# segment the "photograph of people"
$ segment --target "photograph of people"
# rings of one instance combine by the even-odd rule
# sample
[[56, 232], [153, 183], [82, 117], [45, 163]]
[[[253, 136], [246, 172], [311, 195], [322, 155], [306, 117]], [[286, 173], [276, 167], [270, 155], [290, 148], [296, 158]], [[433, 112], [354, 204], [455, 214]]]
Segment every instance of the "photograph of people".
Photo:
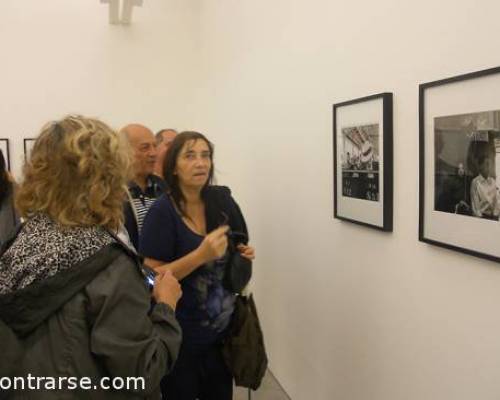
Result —
[[435, 149], [434, 202], [436, 211], [498, 221], [500, 212], [500, 197], [499, 193], [500, 173], [500, 110], [445, 116], [435, 118]]
[[342, 192], [343, 196], [372, 201], [378, 201], [379, 197], [379, 159], [378, 154], [379, 124], [364, 125], [342, 128]]
[[487, 154], [482, 154], [478, 157], [479, 173], [472, 181], [470, 191], [472, 211], [474, 216], [489, 219], [498, 220], [499, 211], [498, 192], [495, 179], [490, 175], [491, 167], [490, 159]]

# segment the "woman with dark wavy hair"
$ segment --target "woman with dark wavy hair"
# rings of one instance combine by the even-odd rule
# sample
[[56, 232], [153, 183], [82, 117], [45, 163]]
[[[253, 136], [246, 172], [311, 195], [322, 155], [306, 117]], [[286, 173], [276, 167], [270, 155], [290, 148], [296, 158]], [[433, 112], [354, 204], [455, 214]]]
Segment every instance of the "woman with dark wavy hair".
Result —
[[[229, 227], [233, 233], [247, 234], [246, 224], [238, 205], [231, 195], [229, 188], [212, 184], [214, 171], [213, 146], [202, 133], [187, 131], [176, 136], [168, 150], [164, 164], [164, 177], [169, 191], [158, 199], [150, 209], [145, 219], [140, 240], [140, 250], [149, 265], [159, 272], [170, 271], [180, 281], [183, 292], [176, 314], [183, 331], [183, 340], [178, 361], [171, 373], [162, 381], [162, 391], [167, 400], [232, 400], [232, 374], [223, 360], [222, 345], [228, 333], [228, 329], [234, 309], [235, 295], [226, 289], [223, 283], [226, 260], [224, 256], [227, 243], [226, 232]], [[244, 241], [238, 245], [239, 254], [248, 259], [254, 259], [254, 249]]]
[[11, 178], [6, 166], [6, 162], [2, 150], [0, 150], [0, 246], [4, 242], [15, 226], [19, 222], [18, 217], [13, 204], [13, 192], [14, 186]]

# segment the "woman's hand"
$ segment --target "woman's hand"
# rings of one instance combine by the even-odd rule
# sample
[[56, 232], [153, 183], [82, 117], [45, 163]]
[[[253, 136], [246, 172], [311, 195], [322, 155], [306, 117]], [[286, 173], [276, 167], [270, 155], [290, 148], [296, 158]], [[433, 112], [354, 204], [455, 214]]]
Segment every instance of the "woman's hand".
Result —
[[177, 279], [173, 276], [171, 271], [167, 270], [160, 273], [156, 276], [153, 291], [153, 297], [157, 303], [163, 303], [168, 304], [174, 311], [178, 301], [182, 295], [182, 291], [179, 283]]
[[242, 244], [238, 244], [237, 248], [241, 255], [242, 256], [250, 260], [254, 260], [255, 258], [255, 250], [253, 247]]
[[221, 257], [225, 254], [227, 247], [228, 243], [228, 239], [226, 233], [230, 227], [226, 225], [218, 228], [207, 234], [197, 250], [200, 256], [201, 264], [214, 260]]
[[218, 228], [206, 235], [201, 243], [196, 249], [184, 256], [174, 261], [167, 263], [163, 261], [150, 258], [145, 258], [145, 264], [159, 273], [170, 270], [174, 277], [181, 280], [190, 274], [200, 266], [206, 263], [221, 257], [225, 254], [228, 244], [227, 232], [229, 228], [228, 226], [223, 226]]

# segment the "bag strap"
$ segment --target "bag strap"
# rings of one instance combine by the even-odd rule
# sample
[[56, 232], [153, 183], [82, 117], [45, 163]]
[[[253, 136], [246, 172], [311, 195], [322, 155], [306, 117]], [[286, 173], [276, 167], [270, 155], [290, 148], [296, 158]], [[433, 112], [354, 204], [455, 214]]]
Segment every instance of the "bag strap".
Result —
[[135, 222], [139, 230], [139, 220], [137, 211], [132, 197], [128, 188], [127, 187], [126, 192], [127, 196], [130, 207], [135, 220]]
[[244, 240], [239, 243], [248, 243], [248, 232], [246, 223], [242, 213], [238, 205], [231, 195], [230, 189], [223, 186], [209, 186], [205, 195], [206, 214], [207, 224], [207, 230], [210, 231], [216, 228], [225, 222], [228, 223], [235, 235], [245, 235]]

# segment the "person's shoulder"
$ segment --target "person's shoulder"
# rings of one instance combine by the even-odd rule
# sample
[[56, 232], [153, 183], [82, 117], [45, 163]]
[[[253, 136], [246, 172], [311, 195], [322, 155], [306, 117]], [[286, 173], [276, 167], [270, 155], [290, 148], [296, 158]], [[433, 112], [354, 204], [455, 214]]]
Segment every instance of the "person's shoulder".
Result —
[[148, 177], [152, 183], [157, 185], [163, 189], [166, 187], [166, 184], [164, 180], [160, 177], [156, 175], [152, 174]]
[[108, 244], [101, 249], [104, 252], [109, 253], [113, 253], [117, 256], [125, 256], [129, 258], [132, 262], [140, 262], [140, 257], [137, 252], [130, 240], [128, 233], [125, 228], [126, 227], [121, 227], [118, 232], [114, 232], [110, 230], [106, 230], [107, 235], [111, 236], [112, 242]]
[[175, 215], [175, 208], [171, 199], [169, 195], [164, 193], [158, 197], [154, 202], [149, 209], [145, 219], [145, 223], [152, 218], [156, 220], [159, 216], [161, 218], [170, 217]]
[[151, 207], [151, 209], [163, 209], [161, 210], [169, 209], [173, 206], [172, 201], [169, 195], [165, 193], [163, 193], [155, 200]]
[[212, 204], [219, 208], [221, 208], [225, 210], [229, 210], [234, 202], [229, 187], [225, 186], [210, 185], [206, 189], [204, 197], [206, 202], [208, 205]]
[[479, 174], [473, 178], [471, 182], [471, 184], [477, 184], [481, 181], [481, 177], [482, 178], [480, 174]]
[[226, 186], [220, 186], [212, 185], [207, 188], [205, 196], [206, 204], [212, 204], [217, 207], [227, 211], [226, 212], [231, 210], [235, 207], [236, 202], [232, 195], [230, 188]]
[[142, 258], [135, 253], [131, 251], [121, 244], [116, 243], [113, 245], [109, 246], [106, 252], [108, 256], [101, 254], [105, 260], [107, 265], [96, 275], [85, 289], [91, 293], [98, 293], [111, 296], [130, 291], [132, 288], [137, 289], [144, 284], [141, 278], [141, 273]]
[[220, 197], [225, 196], [231, 196], [231, 191], [229, 187], [225, 186], [214, 185], [210, 185], [206, 188], [206, 192], [207, 196], [216, 196]]

